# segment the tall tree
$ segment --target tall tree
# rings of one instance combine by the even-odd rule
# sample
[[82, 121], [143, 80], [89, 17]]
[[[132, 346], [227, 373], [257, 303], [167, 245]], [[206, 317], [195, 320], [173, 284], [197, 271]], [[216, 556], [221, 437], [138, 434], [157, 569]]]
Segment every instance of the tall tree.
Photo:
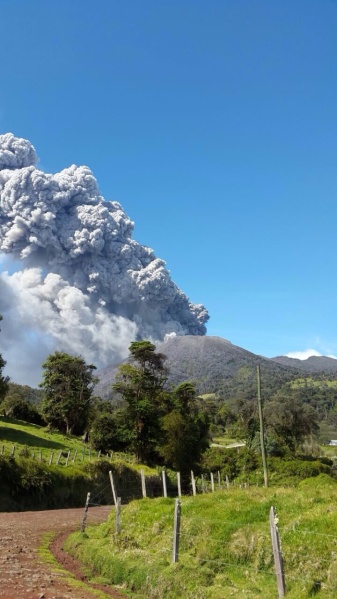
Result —
[[42, 407], [42, 412], [45, 419], [48, 423], [70, 434], [74, 432], [81, 433], [85, 428], [89, 414], [91, 401], [95, 379], [92, 372], [97, 368], [93, 365], [87, 365], [82, 357], [76, 356], [72, 356], [66, 353], [56, 352], [49, 356], [43, 366], [44, 370], [43, 377], [43, 381], [40, 385], [44, 392]]
[[209, 417], [205, 412], [198, 410], [196, 399], [196, 392], [195, 385], [190, 382], [184, 382], [177, 386], [173, 394], [174, 400], [174, 409], [167, 414], [162, 419], [162, 427], [164, 434], [164, 440], [160, 447], [159, 451], [166, 464], [182, 472], [187, 471], [198, 466], [203, 452], [209, 447]]
[[[9, 377], [3, 375], [2, 373], [4, 366], [5, 368], [6, 363], [1, 354], [0, 355], [0, 402], [4, 398], [8, 390], [8, 387]], [[0, 313], [0, 323], [2, 319], [2, 316]]]
[[273, 433], [280, 442], [286, 446], [290, 451], [294, 452], [307, 436], [316, 435], [319, 429], [318, 416], [314, 409], [309, 405], [303, 403], [295, 397], [281, 391], [274, 396], [273, 400], [267, 404], [265, 409], [267, 428], [267, 434]]
[[165, 402], [167, 397], [164, 389], [167, 377], [167, 371], [165, 367], [165, 355], [155, 352], [155, 345], [148, 341], [144, 340], [131, 343], [130, 348], [129, 363], [121, 365], [117, 374], [113, 389], [121, 394], [126, 403], [126, 418], [128, 422], [130, 434], [130, 445], [140, 462], [154, 457], [161, 433], [160, 424], [160, 418], [165, 411]]

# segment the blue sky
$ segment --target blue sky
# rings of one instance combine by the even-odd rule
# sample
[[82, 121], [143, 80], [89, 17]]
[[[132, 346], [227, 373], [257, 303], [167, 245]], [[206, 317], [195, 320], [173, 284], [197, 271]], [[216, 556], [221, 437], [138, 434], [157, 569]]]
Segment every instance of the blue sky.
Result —
[[273, 356], [310, 348], [325, 354], [337, 354], [335, 248], [336, 243], [337, 143], [337, 2], [330, 0], [231, 0], [187, 1], [137, 0], [84, 2], [80, 0], [2, 0], [0, 27], [2, 52], [0, 91], [0, 129], [31, 140], [37, 151], [43, 171], [56, 172], [74, 163], [90, 166], [106, 199], [118, 200], [135, 223], [135, 240], [154, 248], [157, 255], [165, 260], [175, 281], [195, 303], [204, 303], [211, 315], [207, 331], [261, 355]]

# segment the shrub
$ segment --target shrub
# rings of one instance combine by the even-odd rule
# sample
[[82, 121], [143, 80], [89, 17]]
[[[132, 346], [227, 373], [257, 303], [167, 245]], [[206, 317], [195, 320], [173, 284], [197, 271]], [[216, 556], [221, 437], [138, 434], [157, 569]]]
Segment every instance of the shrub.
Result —
[[1, 405], [1, 409], [6, 416], [14, 419], [21, 420], [34, 424], [41, 425], [45, 424], [45, 423], [41, 415], [35, 407], [31, 403], [16, 396], [10, 396], [3, 401]]

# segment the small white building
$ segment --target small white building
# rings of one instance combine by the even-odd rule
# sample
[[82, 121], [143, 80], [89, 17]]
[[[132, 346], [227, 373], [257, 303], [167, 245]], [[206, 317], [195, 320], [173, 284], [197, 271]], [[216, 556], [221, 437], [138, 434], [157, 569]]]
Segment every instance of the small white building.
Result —
[[333, 446], [337, 446], [337, 440], [330, 440], [329, 444], [327, 445]]

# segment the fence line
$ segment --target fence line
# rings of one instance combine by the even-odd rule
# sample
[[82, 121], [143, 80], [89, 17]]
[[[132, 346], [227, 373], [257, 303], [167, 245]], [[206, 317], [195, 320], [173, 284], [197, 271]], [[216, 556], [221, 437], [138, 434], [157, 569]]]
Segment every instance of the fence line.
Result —
[[[283, 565], [283, 554], [279, 541], [275, 545], [275, 534], [279, 535], [278, 526], [275, 533], [275, 526], [279, 523], [273, 508], [271, 508], [269, 525], [274, 546], [271, 545], [270, 558], [263, 567], [253, 566], [246, 562], [251, 560], [251, 556], [238, 556], [236, 561], [230, 560], [231, 553], [224, 551], [217, 557], [223, 544], [223, 539], [207, 538], [215, 550], [210, 547], [210, 554], [215, 553], [214, 557], [191, 556], [191, 559], [195, 559], [201, 564], [207, 563], [225, 567], [240, 568], [256, 573], [275, 577], [279, 599], [283, 598], [285, 593], [285, 578], [289, 581], [299, 582], [312, 585], [312, 589], [318, 583], [322, 589], [330, 589], [337, 590], [337, 586], [331, 586], [322, 580], [318, 581], [308, 577], [303, 577], [284, 574]], [[184, 474], [184, 479], [190, 484], [184, 486], [188, 493], [179, 498], [175, 493], [175, 502], [174, 517], [172, 516], [172, 526], [173, 536], [165, 532], [160, 537], [169, 547], [161, 549], [154, 548], [154, 552], [158, 551], [163, 554], [171, 554], [172, 563], [179, 561], [179, 552], [189, 552], [193, 546], [193, 541], [200, 538], [200, 533], [192, 533], [184, 527], [184, 517], [180, 520], [181, 516], [179, 511], [178, 522], [176, 510], [182, 506], [188, 497], [189, 512], [193, 501], [192, 496], [193, 472], [190, 477]], [[150, 500], [156, 496], [166, 497], [170, 495], [169, 490], [175, 492], [179, 479], [183, 478], [177, 475], [177, 481], [169, 480], [169, 486], [165, 490], [166, 474], [158, 478], [155, 488], [149, 493], [148, 485], [144, 496], [143, 491], [143, 485], [147, 483], [147, 479], [152, 477], [145, 477], [144, 471], [138, 474], [138, 481], [128, 485], [117, 474], [114, 483], [115, 492], [118, 496], [119, 506], [118, 521], [116, 513], [116, 534], [120, 534], [123, 529], [123, 519], [121, 515], [121, 489], [125, 492], [132, 490], [138, 492], [138, 498], [144, 497]], [[251, 528], [251, 533], [261, 532], [261, 525], [266, 527], [265, 534], [267, 534], [268, 526], [268, 515], [262, 520], [252, 523], [239, 519], [234, 521], [230, 513], [230, 531], [235, 532], [235, 527]], [[292, 529], [288, 526], [284, 528], [283, 534], [316, 534], [322, 537], [326, 537], [337, 541], [336, 535], [321, 533], [306, 529], [300, 529], [297, 523], [296, 528]], [[224, 523], [224, 518], [210, 518], [198, 516], [188, 513], [188, 526], [194, 523], [208, 524], [206, 523]], [[217, 479], [218, 486], [217, 493], [227, 494], [230, 484], [227, 476], [223, 487]], [[112, 503], [114, 503], [114, 495], [110, 480], [105, 489], [110, 489]], [[267, 570], [274, 555], [275, 572]], [[330, 563], [330, 559], [316, 559], [319, 566], [324, 562]], [[286, 550], [286, 565], [291, 558]], [[108, 508], [108, 513], [116, 508], [113, 506]], [[90, 501], [89, 506], [93, 505], [94, 497]], [[129, 497], [124, 495], [124, 500], [128, 501]], [[134, 530], [135, 523], [131, 526]], [[158, 491], [157, 495], [153, 491]]]

